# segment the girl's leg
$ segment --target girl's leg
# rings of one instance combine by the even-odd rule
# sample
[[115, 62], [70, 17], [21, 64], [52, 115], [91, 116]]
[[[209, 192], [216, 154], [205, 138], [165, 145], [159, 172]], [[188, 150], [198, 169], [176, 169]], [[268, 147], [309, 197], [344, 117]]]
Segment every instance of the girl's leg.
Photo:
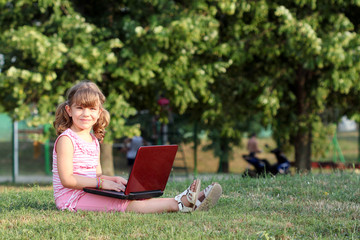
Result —
[[[135, 200], [130, 202], [126, 209], [126, 212], [149, 213], [173, 212], [175, 212], [179, 211], [179, 205], [178, 201], [173, 198], [154, 198], [150, 199], [137, 201]], [[188, 200], [186, 195], [185, 195], [181, 197], [181, 201], [185, 207], [191, 207], [195, 204], [190, 203]], [[193, 180], [195, 181], [191, 184], [190, 189], [192, 192], [195, 192], [199, 182], [198, 181], [200, 180]]]
[[[153, 198], [151, 199], [136, 201], [135, 200], [130, 202], [126, 209], [126, 212], [148, 213], [174, 212], [179, 211], [178, 204], [178, 202], [173, 198]], [[186, 201], [188, 200], [183, 200]]]
[[90, 211], [101, 211], [108, 212], [113, 211], [120, 212], [124, 212], [128, 205], [130, 201], [126, 200], [123, 200], [115, 198], [86, 193], [85, 195], [80, 198], [77, 204], [75, 209], [77, 210]]

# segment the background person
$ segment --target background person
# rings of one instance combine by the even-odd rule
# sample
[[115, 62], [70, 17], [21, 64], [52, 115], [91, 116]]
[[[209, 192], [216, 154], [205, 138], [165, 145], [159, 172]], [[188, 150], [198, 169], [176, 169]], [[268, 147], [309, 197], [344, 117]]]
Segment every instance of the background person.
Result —
[[247, 144], [247, 150], [249, 151], [249, 155], [243, 155], [244, 158], [247, 162], [255, 167], [256, 172], [261, 173], [265, 171], [267, 167], [269, 169], [268, 162], [264, 161], [260, 161], [256, 154], [261, 152], [260, 148], [258, 147], [258, 143], [255, 132], [250, 135], [250, 137]]
[[148, 144], [141, 135], [139, 136], [133, 136], [135, 137], [125, 139], [124, 143], [125, 145], [126, 153], [127, 163], [130, 168], [133, 166], [137, 152], [140, 146], [148, 145]]
[[253, 132], [250, 136], [250, 137], [247, 144], [247, 149], [249, 152], [250, 157], [256, 157], [256, 153], [260, 153], [261, 151], [259, 147], [258, 146], [258, 142], [256, 136], [255, 132], [254, 134]]

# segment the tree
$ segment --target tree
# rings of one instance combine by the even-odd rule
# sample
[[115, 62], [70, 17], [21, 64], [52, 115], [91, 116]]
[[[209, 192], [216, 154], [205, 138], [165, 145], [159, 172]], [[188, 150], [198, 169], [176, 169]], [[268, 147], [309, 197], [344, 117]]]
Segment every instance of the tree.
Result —
[[[329, 98], [333, 92], [340, 101], [344, 93], [348, 94], [352, 89], [358, 89], [359, 81], [359, 62], [360, 52], [356, 50], [359, 46], [359, 33], [355, 31], [354, 26], [347, 14], [354, 11], [359, 11], [360, 3], [352, 3], [339, 1], [334, 4], [311, 2], [305, 4], [303, 3], [293, 6], [285, 4], [276, 8], [274, 15], [278, 17], [278, 36], [284, 43], [281, 47], [281, 57], [286, 59], [284, 67], [279, 71], [284, 71], [283, 75], [276, 79], [278, 85], [284, 94], [279, 98], [280, 106], [277, 116], [279, 120], [277, 125], [280, 132], [282, 131], [289, 119], [294, 119], [295, 123], [292, 129], [289, 129], [290, 141], [295, 147], [296, 166], [300, 169], [310, 170], [310, 163], [312, 135], [312, 131], [316, 131], [313, 124], [321, 122], [319, 115], [328, 107], [333, 106], [333, 99]], [[284, 75], [290, 77], [284, 79]]]
[[[217, 36], [212, 33], [216, 27], [216, 22], [205, 14], [197, 15], [184, 5], [171, 1], [140, 2], [136, 1], [113, 1], [109, 3], [90, 1], [6, 1], [1, 1], [0, 6], [1, 13], [0, 22], [1, 44], [0, 51], [6, 58], [0, 77], [0, 97], [4, 102], [5, 111], [9, 112], [14, 119], [23, 119], [36, 112], [31, 124], [37, 125], [51, 123], [56, 105], [64, 100], [64, 93], [76, 80], [89, 79], [96, 82], [108, 98], [106, 107], [110, 110], [112, 117], [111, 125], [105, 140], [107, 142], [125, 135], [133, 135], [136, 129], [127, 126], [125, 119], [135, 113], [135, 109], [148, 109], [155, 115], [158, 110], [155, 97], [161, 92], [166, 92], [171, 101], [173, 109], [176, 113], [184, 113], [188, 107], [198, 102], [198, 95], [208, 99], [207, 83], [213, 81], [212, 74], [222, 68], [221, 66], [212, 66], [212, 62], [200, 57], [214, 42]], [[199, 61], [193, 61], [196, 56]], [[205, 35], [207, 40], [203, 41]]]
[[[52, 123], [55, 106], [64, 99], [63, 93], [75, 80], [90, 79], [98, 83], [108, 97], [107, 107], [112, 115], [112, 122], [106, 138], [107, 143], [123, 135], [132, 135], [137, 129], [126, 125], [126, 119], [138, 110], [148, 109], [150, 114], [157, 115], [160, 109], [156, 102], [159, 93], [165, 93], [170, 100], [174, 113], [187, 115], [192, 122], [199, 123], [210, 132], [220, 160], [219, 171], [228, 171], [229, 158], [232, 146], [237, 145], [252, 120], [260, 118], [263, 125], [272, 124], [276, 137], [283, 145], [292, 144], [295, 148], [296, 165], [300, 169], [309, 169], [312, 143], [316, 131], [322, 126], [320, 115], [326, 108], [342, 106], [342, 102], [358, 101], [348, 94], [358, 93], [359, 67], [358, 1], [334, 1], [330, 3], [311, 0], [283, 1], [234, 1], [230, 0], [218, 1], [197, 0], [193, 1], [92, 1], [77, 0], [69, 1], [0, 1], [0, 52], [4, 54], [5, 60], [0, 77], [0, 99], [5, 110], [11, 113], [14, 119], [22, 119], [38, 111], [33, 120], [34, 124]], [[359, 110], [355, 103], [345, 110], [351, 115]]]
[[[76, 12], [70, 1], [42, 1], [38, 2], [30, 1], [0, 1], [0, 8], [1, 13], [0, 20], [0, 51], [4, 56], [5, 61], [0, 76], [0, 98], [5, 111], [9, 113], [14, 120], [22, 120], [31, 115], [35, 115], [30, 124], [38, 125], [43, 124], [52, 124], [54, 117], [54, 113], [57, 105], [64, 100], [64, 92], [78, 80], [91, 79], [100, 85], [106, 93], [108, 97], [107, 107], [111, 106], [110, 112], [113, 118], [106, 141], [111, 141], [116, 136], [134, 131], [125, 125], [124, 119], [135, 112], [121, 95], [120, 97], [109, 85], [109, 81], [103, 77], [107, 72], [107, 65], [117, 61], [113, 51], [123, 46], [119, 38], [110, 38], [104, 29], [98, 28], [94, 25], [86, 22], [84, 18]], [[104, 169], [105, 173], [111, 173], [111, 169]]]
[[[294, 144], [296, 166], [301, 170], [310, 169], [311, 146], [313, 131], [317, 131], [317, 126], [321, 126], [321, 119], [319, 115], [328, 107], [335, 106], [334, 97], [338, 103], [348, 98], [348, 94], [352, 91], [358, 92], [359, 80], [359, 35], [353, 24], [358, 22], [354, 12], [359, 12], [359, 3], [355, 1], [336, 1], [332, 3], [312, 1], [244, 1], [238, 2], [225, 1], [213, 3], [218, 11], [216, 16], [220, 23], [219, 56], [233, 63], [226, 69], [226, 73], [217, 79], [214, 84], [219, 105], [215, 118], [223, 118], [228, 120], [225, 116], [231, 112], [233, 116], [230, 121], [223, 121], [229, 126], [231, 121], [237, 122], [247, 118], [236, 116], [236, 113], [251, 114], [262, 112], [263, 124], [271, 123], [276, 136], [284, 144]], [[240, 101], [246, 102], [245, 107]]]
[[[170, 100], [172, 111], [176, 114], [187, 114], [192, 122], [207, 121], [208, 115], [203, 116], [204, 104], [211, 108], [217, 104], [209, 86], [215, 81], [215, 77], [224, 71], [229, 64], [213, 54], [213, 50], [217, 45], [219, 36], [218, 31], [219, 23], [214, 17], [215, 9], [208, 9], [204, 1], [185, 2], [179, 3], [175, 1], [155, 1], [151, 2], [123, 1], [123, 7], [116, 7], [116, 3], [110, 7], [100, 6], [101, 10], [112, 17], [98, 16], [94, 18], [89, 17], [94, 15], [91, 6], [92, 2], [81, 3], [83, 14], [96, 24], [109, 28], [111, 32], [119, 36], [124, 45], [123, 49], [115, 55], [120, 61], [114, 64], [111, 78], [127, 80], [125, 85], [120, 84], [121, 89], [114, 85], [118, 91], [123, 93], [130, 103], [138, 109], [148, 109], [152, 115], [159, 115], [159, 106], [155, 103], [159, 93], [164, 93]], [[160, 119], [161, 122], [167, 119]]]

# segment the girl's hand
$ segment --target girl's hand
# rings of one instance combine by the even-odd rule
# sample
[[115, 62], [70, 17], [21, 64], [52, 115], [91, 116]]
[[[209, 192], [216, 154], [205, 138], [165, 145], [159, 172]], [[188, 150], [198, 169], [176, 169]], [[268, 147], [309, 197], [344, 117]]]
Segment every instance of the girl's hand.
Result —
[[[109, 180], [107, 180], [105, 179], [103, 183], [103, 184], [102, 188], [108, 190], [113, 190], [118, 192], [123, 191], [125, 191], [125, 184], [121, 183], [117, 183], [113, 181]], [[126, 180], [125, 181], [126, 183]]]
[[121, 177], [117, 176], [115, 176], [114, 178], [113, 176], [113, 181], [116, 183], [125, 185], [126, 187], [127, 183], [127, 180]]

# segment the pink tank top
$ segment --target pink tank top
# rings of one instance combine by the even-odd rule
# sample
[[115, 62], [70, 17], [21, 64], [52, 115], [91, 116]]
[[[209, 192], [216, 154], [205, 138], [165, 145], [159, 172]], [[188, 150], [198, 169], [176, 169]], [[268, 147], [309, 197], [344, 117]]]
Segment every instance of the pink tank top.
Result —
[[100, 155], [100, 148], [99, 143], [95, 136], [92, 134], [93, 141], [90, 143], [83, 140], [74, 132], [69, 128], [60, 135], [55, 142], [53, 152], [53, 183], [54, 195], [55, 201], [57, 208], [62, 210], [67, 209], [74, 212], [78, 200], [86, 193], [82, 190], [66, 188], [62, 185], [59, 177], [57, 165], [57, 154], [55, 150], [58, 139], [62, 136], [66, 136], [70, 138], [72, 142], [74, 148], [73, 157], [73, 174], [78, 175], [96, 178], [96, 168], [98, 164], [98, 160]]

